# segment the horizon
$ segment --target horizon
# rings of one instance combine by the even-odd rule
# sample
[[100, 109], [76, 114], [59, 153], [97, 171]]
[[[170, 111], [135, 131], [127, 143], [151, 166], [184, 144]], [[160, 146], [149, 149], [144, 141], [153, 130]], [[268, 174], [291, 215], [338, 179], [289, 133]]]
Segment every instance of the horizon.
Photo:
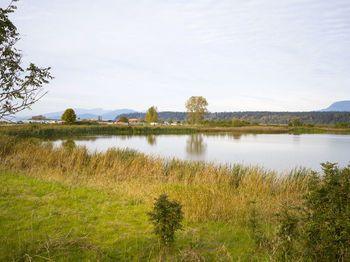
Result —
[[[350, 100], [344, 100], [342, 101], [337, 101], [333, 103], [328, 107], [323, 109], [307, 111], [280, 111], [258, 110], [249, 110], [245, 111], [241, 110], [233, 111], [208, 111], [209, 114], [218, 113], [236, 113], [253, 112], [257, 112], [280, 113], [301, 113], [324, 112], [349, 112], [350, 114], [350, 111], [323, 111], [326, 109], [333, 105], [333, 104], [341, 102], [350, 102]], [[80, 108], [72, 107], [72, 109], [78, 111], [82, 110], [87, 111], [98, 111], [96, 110], [106, 111], [102, 114], [98, 114], [93, 112], [89, 112], [75, 113], [82, 115], [86, 114], [87, 115], [102, 116], [106, 114], [110, 113], [114, 111], [129, 110], [133, 111], [134, 112], [126, 113], [122, 113], [116, 116], [132, 114], [145, 114], [147, 110], [148, 109], [141, 111], [137, 111], [131, 108], [125, 108], [115, 109], [109, 110], [101, 107], [91, 108]], [[38, 116], [42, 115], [42, 116], [50, 114], [60, 113], [64, 112], [65, 109], [64, 109], [54, 112], [50, 112], [42, 113], [34, 115], [16, 115], [15, 118], [17, 119], [21, 119], [21, 118], [25, 119], [31, 117]], [[157, 113], [166, 112], [185, 113], [188, 111], [161, 110], [163, 111], [157, 111]]]

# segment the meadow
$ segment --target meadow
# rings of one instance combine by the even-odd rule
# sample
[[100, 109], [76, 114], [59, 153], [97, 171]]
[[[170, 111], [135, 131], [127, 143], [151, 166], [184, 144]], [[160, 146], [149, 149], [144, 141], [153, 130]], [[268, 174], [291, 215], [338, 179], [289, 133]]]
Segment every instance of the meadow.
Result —
[[[213, 164], [201, 162], [189, 162], [177, 160], [166, 161], [129, 150], [112, 149], [104, 153], [89, 154], [84, 147], [70, 147], [54, 148], [48, 143], [43, 145], [39, 139], [26, 139], [2, 136], [1, 141], [0, 164], [3, 182], [2, 191], [2, 233], [6, 235], [3, 246], [6, 250], [12, 246], [13, 252], [11, 258], [24, 258], [26, 251], [31, 258], [38, 252], [43, 256], [53, 253], [59, 256], [60, 244], [55, 244], [58, 250], [45, 252], [34, 248], [38, 245], [31, 241], [32, 236], [37, 241], [50, 241], [44, 239], [58, 234], [62, 237], [69, 232], [69, 226], [78, 236], [81, 232], [79, 219], [84, 220], [92, 216], [101, 221], [102, 225], [95, 224], [91, 221], [93, 231], [101, 227], [108, 231], [108, 244], [101, 240], [101, 254], [108, 254], [121, 239], [113, 240], [118, 231], [111, 221], [120, 221], [122, 229], [135, 242], [129, 245], [127, 239], [124, 245], [134, 248], [130, 251], [118, 251], [118, 256], [129, 256], [133, 253], [137, 254], [144, 240], [150, 245], [145, 251], [152, 260], [165, 256], [172, 260], [178, 260], [180, 256], [206, 257], [209, 261], [221, 252], [227, 253], [222, 259], [228, 261], [240, 259], [249, 260], [252, 255], [260, 259], [267, 257], [267, 252], [257, 250], [247, 222], [253, 209], [258, 211], [257, 216], [262, 227], [272, 234], [276, 213], [285, 201], [300, 203], [302, 194], [306, 191], [307, 170], [296, 170], [284, 176], [262, 168], [238, 165], [228, 166], [217, 166]], [[185, 218], [185, 231], [179, 233], [177, 245], [181, 246], [165, 255], [160, 252], [157, 242], [151, 231], [145, 212], [151, 209], [154, 198], [165, 192], [171, 199], [175, 199], [182, 204]], [[30, 223], [39, 223], [44, 217], [47, 224], [54, 223], [59, 228], [65, 224], [67, 228], [52, 235], [44, 231], [53, 229], [39, 226], [33, 227]], [[126, 209], [130, 209], [130, 213], [124, 210], [121, 217], [109, 196]], [[83, 210], [74, 204], [74, 200], [84, 202], [85, 197], [89, 200]], [[87, 257], [95, 257], [95, 251], [87, 250]], [[76, 241], [69, 234], [65, 241]], [[72, 247], [77, 252], [81, 249], [78, 244]], [[95, 194], [102, 196], [94, 204]], [[139, 231], [139, 238], [133, 234], [133, 230]], [[129, 229], [129, 223], [133, 227], [142, 226], [138, 229]], [[133, 222], [125, 222], [129, 217], [134, 218]], [[136, 257], [134, 259], [142, 261], [145, 257]], [[85, 234], [94, 234], [86, 228]], [[88, 243], [92, 239], [98, 236], [89, 236]], [[56, 216], [66, 218], [56, 221]], [[38, 213], [33, 207], [40, 207]], [[107, 212], [103, 217], [101, 209]]]
[[[59, 148], [53, 147], [51, 143], [35, 138], [43, 132], [52, 135], [53, 130], [67, 134], [66, 127], [43, 128], [29, 127], [21, 127], [14, 133], [8, 132], [0, 136], [0, 179], [1, 183], [0, 216], [0, 260], [9, 261], [63, 261], [67, 260], [82, 261], [269, 261], [281, 261], [276, 256], [276, 241], [280, 227], [280, 218], [276, 215], [282, 212], [284, 206], [301, 206], [315, 175], [311, 170], [300, 168], [283, 174], [257, 166], [229, 165], [217, 165], [205, 162], [191, 162], [174, 159], [167, 160], [126, 149], [111, 149], [103, 153], [89, 153], [86, 148], [73, 146], [68, 143]], [[165, 194], [182, 204], [184, 215], [184, 230], [177, 232], [173, 247], [162, 247], [154, 234], [146, 213], [152, 209], [154, 201], [161, 194]], [[73, 131], [82, 127], [72, 127], [68, 130]], [[129, 131], [130, 127], [126, 127], [122, 131]], [[154, 128], [157, 132], [166, 130]], [[301, 261], [305, 259], [291, 259]]]

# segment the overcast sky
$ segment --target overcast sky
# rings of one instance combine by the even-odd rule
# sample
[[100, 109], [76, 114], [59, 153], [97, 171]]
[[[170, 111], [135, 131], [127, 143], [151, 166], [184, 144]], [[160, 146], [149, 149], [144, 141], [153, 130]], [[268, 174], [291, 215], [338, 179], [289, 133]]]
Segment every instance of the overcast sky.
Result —
[[[143, 111], [154, 104], [161, 111], [170, 110], [185, 111], [185, 102], [192, 94], [207, 97], [210, 111], [243, 111], [258, 110], [281, 111], [310, 111], [326, 107], [335, 101], [350, 99], [350, 0], [317, 1], [307, 0], [199, 0], [136, 0], [21, 0], [18, 4], [18, 11], [10, 16], [17, 26], [22, 38], [19, 44], [26, 62], [31, 61], [40, 66], [51, 66], [55, 78], [46, 88], [49, 92], [43, 99], [22, 115], [45, 113], [63, 110], [69, 107], [114, 109], [127, 108]], [[1, 8], [8, 4], [9, 0], [0, 0]]]

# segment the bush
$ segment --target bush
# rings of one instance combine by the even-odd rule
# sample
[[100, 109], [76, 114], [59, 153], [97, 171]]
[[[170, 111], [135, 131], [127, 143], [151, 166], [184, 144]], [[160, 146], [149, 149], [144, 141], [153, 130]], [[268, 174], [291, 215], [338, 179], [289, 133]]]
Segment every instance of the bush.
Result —
[[339, 169], [336, 164], [326, 163], [321, 165], [323, 166], [324, 176], [321, 178], [315, 175], [310, 182], [310, 193], [305, 196], [305, 205], [306, 209], [304, 217], [303, 233], [308, 256], [318, 261], [350, 261], [350, 167]]
[[338, 128], [348, 128], [349, 127], [348, 123], [342, 122], [340, 122], [336, 124], [335, 127]]
[[277, 214], [278, 225], [278, 229], [276, 233], [274, 244], [274, 254], [278, 261], [292, 261], [297, 259], [302, 253], [300, 250], [300, 246], [298, 245], [298, 241], [300, 234], [298, 226], [300, 222], [298, 215], [298, 210], [294, 207], [291, 206], [284, 202], [281, 212]]
[[280, 222], [279, 229], [276, 235], [275, 244], [275, 255], [280, 261], [298, 260], [295, 258], [309, 259], [313, 261], [350, 261], [350, 164], [347, 168], [339, 169], [336, 164], [328, 163], [322, 164], [324, 175], [322, 176], [314, 173], [309, 182], [308, 192], [305, 196], [303, 205], [297, 209], [293, 208], [284, 207], [281, 212], [279, 222]]
[[182, 228], [181, 222], [183, 218], [182, 206], [176, 201], [169, 201], [166, 194], [161, 194], [154, 204], [153, 211], [148, 213], [150, 220], [154, 226], [154, 233], [159, 236], [160, 240], [163, 245], [169, 245], [174, 241], [175, 231]]

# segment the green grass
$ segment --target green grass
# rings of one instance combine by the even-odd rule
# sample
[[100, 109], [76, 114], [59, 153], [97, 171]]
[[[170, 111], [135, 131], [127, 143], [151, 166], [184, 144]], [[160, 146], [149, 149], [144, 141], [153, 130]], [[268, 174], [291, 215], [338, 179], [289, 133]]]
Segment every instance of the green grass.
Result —
[[174, 247], [166, 249], [161, 249], [157, 239], [153, 234], [151, 225], [146, 214], [149, 210], [147, 206], [141, 203], [123, 198], [116, 193], [106, 190], [100, 190], [76, 184], [71, 185], [10, 173], [2, 172], [0, 176], [0, 261], [202, 261], [255, 261], [267, 260], [267, 255], [261, 250], [256, 247], [249, 231], [246, 226], [238, 224], [212, 221], [203, 223], [188, 222], [184, 220], [184, 230], [177, 233]]

